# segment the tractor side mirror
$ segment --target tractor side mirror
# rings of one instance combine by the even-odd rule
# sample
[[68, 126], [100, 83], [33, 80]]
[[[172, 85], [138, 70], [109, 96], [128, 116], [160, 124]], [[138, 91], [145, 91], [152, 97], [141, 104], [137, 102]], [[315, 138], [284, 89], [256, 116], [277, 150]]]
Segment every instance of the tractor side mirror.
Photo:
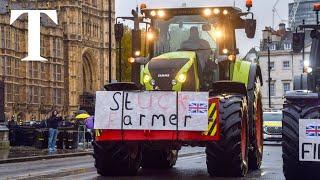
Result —
[[202, 27], [202, 31], [207, 31], [205, 32], [211, 31], [211, 25], [209, 24], [203, 24]]
[[304, 46], [304, 43], [305, 33], [301, 32], [303, 33], [298, 32], [300, 33], [293, 33], [292, 44], [292, 48], [294, 53], [300, 53], [302, 50]]
[[134, 58], [136, 60], [134, 62], [139, 64], [142, 65], [146, 65], [150, 60], [150, 58], [148, 57], [138, 57]]
[[255, 37], [256, 29], [256, 20], [254, 19], [246, 19], [245, 22], [245, 32], [248, 38], [253, 39]]

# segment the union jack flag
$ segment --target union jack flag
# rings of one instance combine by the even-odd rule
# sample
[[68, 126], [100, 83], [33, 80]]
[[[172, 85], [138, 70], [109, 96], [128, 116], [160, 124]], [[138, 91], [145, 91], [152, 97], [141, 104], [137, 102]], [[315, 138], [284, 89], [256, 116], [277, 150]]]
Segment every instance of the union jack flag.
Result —
[[308, 126], [306, 126], [306, 136], [311, 137], [313, 137], [320, 136], [320, 126], [310, 125]]
[[189, 104], [188, 113], [191, 114], [206, 114], [208, 110], [208, 104], [205, 102], [190, 102]]

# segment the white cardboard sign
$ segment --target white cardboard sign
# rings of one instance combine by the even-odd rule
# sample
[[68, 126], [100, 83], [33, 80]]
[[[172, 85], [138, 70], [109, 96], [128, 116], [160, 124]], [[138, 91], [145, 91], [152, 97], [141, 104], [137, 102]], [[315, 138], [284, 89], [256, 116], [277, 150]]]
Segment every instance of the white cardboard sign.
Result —
[[320, 119], [300, 119], [299, 122], [299, 160], [302, 161], [320, 161]]
[[208, 124], [208, 117], [207, 113], [208, 109], [208, 92], [172, 92], [156, 91], [134, 92], [112, 91], [98, 91], [96, 94], [95, 117], [94, 129], [108, 129], [141, 130], [175, 130], [198, 131], [206, 131]]

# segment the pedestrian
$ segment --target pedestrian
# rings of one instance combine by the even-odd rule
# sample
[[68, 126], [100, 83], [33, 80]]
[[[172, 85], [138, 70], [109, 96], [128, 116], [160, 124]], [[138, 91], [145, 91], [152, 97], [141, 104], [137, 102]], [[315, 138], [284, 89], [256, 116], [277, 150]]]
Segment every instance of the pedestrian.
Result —
[[86, 142], [89, 148], [90, 146], [91, 148], [91, 143], [93, 139], [92, 132], [92, 131], [94, 127], [94, 116], [91, 116], [85, 120], [85, 124], [87, 131], [85, 135]]
[[47, 125], [49, 129], [48, 147], [50, 152], [55, 151], [56, 151], [56, 147], [55, 149], [56, 143], [58, 132], [58, 125], [61, 120], [61, 115], [57, 112], [59, 111], [54, 110], [52, 113], [51, 117], [47, 120]]

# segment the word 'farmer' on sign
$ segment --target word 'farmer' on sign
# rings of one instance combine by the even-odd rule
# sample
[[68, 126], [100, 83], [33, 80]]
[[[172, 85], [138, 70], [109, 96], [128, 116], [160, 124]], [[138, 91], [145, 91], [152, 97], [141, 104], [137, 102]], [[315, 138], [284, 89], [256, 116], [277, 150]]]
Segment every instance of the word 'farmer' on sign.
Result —
[[58, 24], [57, 11], [55, 10], [11, 10], [10, 25], [14, 23], [21, 15], [26, 13], [28, 16], [28, 53], [27, 57], [23, 58], [22, 61], [46, 61], [48, 60], [40, 56], [40, 19], [41, 13], [45, 14], [51, 19], [52, 19], [55, 24]]
[[208, 93], [200, 92], [122, 92], [111, 91], [107, 92], [97, 92], [96, 98], [95, 125], [95, 129], [129, 129], [133, 130], [138, 129], [142, 130], [146, 129], [155, 130], [178, 130], [203, 131], [207, 129], [208, 121]]

